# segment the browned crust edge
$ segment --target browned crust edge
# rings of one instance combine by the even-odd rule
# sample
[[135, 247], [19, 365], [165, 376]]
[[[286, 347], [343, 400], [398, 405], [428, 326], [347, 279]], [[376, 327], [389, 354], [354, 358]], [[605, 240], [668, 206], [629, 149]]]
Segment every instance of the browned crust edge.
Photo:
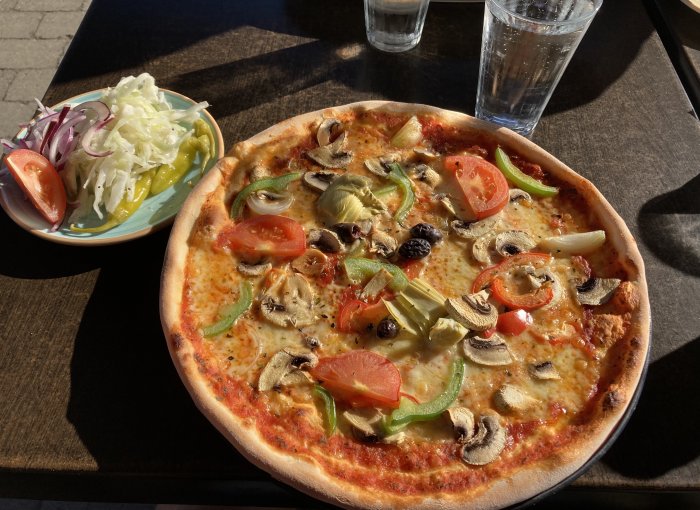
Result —
[[210, 393], [208, 384], [194, 360], [192, 346], [182, 340], [179, 314], [181, 308], [189, 235], [208, 196], [219, 188], [224, 174], [235, 169], [238, 159], [230, 156], [221, 160], [193, 190], [176, 219], [167, 248], [161, 283], [161, 319], [169, 350], [179, 374], [198, 407], [224, 436], [251, 462], [280, 480], [314, 497], [347, 508], [384, 509], [402, 507], [433, 509], [501, 508], [530, 498], [556, 485], [577, 471], [602, 447], [618, 425], [628, 407], [642, 375], [649, 348], [650, 328], [650, 308], [643, 261], [633, 237], [623, 220], [593, 184], [538, 146], [513, 132], [463, 114], [425, 105], [372, 101], [366, 101], [307, 113], [284, 121], [235, 146], [228, 154], [240, 154], [290, 131], [303, 129], [306, 124], [322, 117], [334, 116], [353, 111], [384, 109], [393, 113], [432, 114], [457, 127], [486, 132], [498, 143], [515, 150], [528, 160], [541, 165], [558, 178], [571, 184], [582, 194], [608, 234], [608, 239], [619, 254], [620, 260], [631, 276], [635, 276], [641, 298], [634, 336], [639, 340], [637, 350], [622, 361], [626, 366], [621, 380], [616, 381], [616, 390], [624, 403], [603, 411], [598, 409], [586, 438], [557, 453], [560, 461], [554, 468], [532, 467], [516, 473], [508, 479], [498, 480], [472, 498], [464, 494], [451, 496], [418, 498], [373, 493], [329, 477], [319, 466], [282, 453], [268, 446], [253, 427], [246, 426]]

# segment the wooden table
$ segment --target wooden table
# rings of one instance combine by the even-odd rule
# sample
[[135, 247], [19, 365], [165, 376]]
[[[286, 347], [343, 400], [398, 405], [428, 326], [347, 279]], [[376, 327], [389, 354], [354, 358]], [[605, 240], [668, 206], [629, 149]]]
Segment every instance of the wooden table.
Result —
[[678, 0], [647, 0], [647, 6], [670, 57], [681, 79], [696, 112], [700, 111], [700, 13]]
[[[270, 477], [244, 461], [195, 408], [170, 361], [158, 318], [159, 277], [168, 230], [121, 245], [99, 248], [68, 247], [45, 242], [21, 230], [4, 214], [0, 214], [3, 247], [0, 259], [0, 497], [87, 500], [190, 502], [264, 506], [310, 505], [306, 497], [271, 481]], [[606, 1], [569, 66], [534, 136], [533, 140], [594, 182], [627, 222], [646, 261], [653, 315], [653, 344], [646, 386], [628, 425], [608, 452], [566, 490], [544, 500], [540, 506], [582, 505], [606, 500], [645, 505], [660, 496], [668, 506], [686, 504], [700, 488], [700, 378], [697, 374], [700, 357], [700, 178], [698, 174], [700, 126], [660, 39], [642, 4], [633, 0]], [[115, 84], [121, 76], [148, 71], [165, 87], [211, 104], [228, 146], [292, 115], [367, 98], [419, 102], [473, 114], [484, 5], [476, 3], [432, 3], [420, 47], [406, 54], [389, 55], [369, 49], [365, 41], [362, 7], [360, 0], [266, 0], [227, 2], [132, 0], [116, 2], [94, 0], [44, 100], [50, 104], [81, 92]]]

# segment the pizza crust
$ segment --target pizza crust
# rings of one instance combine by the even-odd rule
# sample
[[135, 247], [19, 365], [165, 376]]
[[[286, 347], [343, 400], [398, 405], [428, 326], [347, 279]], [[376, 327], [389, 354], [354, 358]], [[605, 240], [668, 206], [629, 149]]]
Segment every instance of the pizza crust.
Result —
[[[281, 481], [317, 498], [342, 507], [382, 509], [399, 507], [437, 509], [500, 508], [526, 500], [557, 485], [575, 473], [604, 445], [623, 417], [640, 381], [649, 351], [650, 310], [643, 261], [633, 238], [623, 220], [594, 186], [563, 163], [530, 141], [504, 128], [500, 128], [466, 115], [429, 106], [377, 101], [368, 101], [312, 112], [286, 120], [233, 147], [226, 158], [219, 161], [190, 194], [175, 222], [168, 245], [162, 274], [160, 312], [169, 350], [179, 374], [198, 407], [225, 437], [251, 462]], [[328, 476], [320, 466], [307, 457], [300, 459], [269, 447], [251, 424], [245, 424], [214, 397], [194, 355], [194, 348], [186, 341], [180, 318], [189, 241], [202, 209], [223, 201], [221, 196], [238, 190], [222, 190], [221, 185], [237, 168], [241, 157], [262, 144], [294, 132], [306, 132], [306, 125], [325, 117], [341, 116], [345, 113], [383, 108], [393, 113], [432, 114], [459, 128], [485, 132], [499, 144], [517, 152], [523, 158], [540, 165], [557, 178], [573, 185], [585, 199], [608, 234], [608, 239], [619, 254], [620, 261], [638, 288], [640, 300], [633, 328], [622, 341], [627, 346], [615, 361], [624, 368], [612, 387], [599, 399], [584, 441], [575, 442], [557, 453], [556, 459], [544, 465], [519, 471], [506, 480], [496, 480], [477, 491], [434, 497], [402, 497], [387, 493], [378, 494]], [[228, 212], [213, 206], [211, 221]]]

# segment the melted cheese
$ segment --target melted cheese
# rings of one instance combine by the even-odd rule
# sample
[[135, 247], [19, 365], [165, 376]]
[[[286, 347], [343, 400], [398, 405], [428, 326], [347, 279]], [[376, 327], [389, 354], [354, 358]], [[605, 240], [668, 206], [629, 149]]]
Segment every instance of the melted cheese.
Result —
[[[583, 311], [576, 301], [569, 282], [572, 271], [569, 257], [559, 257], [548, 267], [560, 282], [561, 294], [557, 303], [533, 311], [534, 325], [522, 334], [505, 339], [515, 361], [509, 366], [485, 367], [468, 361], [464, 383], [456, 405], [468, 406], [476, 415], [495, 409], [493, 395], [504, 383], [516, 386], [538, 401], [535, 406], [516, 415], [503, 415], [506, 422], [550, 419], [553, 406], [566, 409], [567, 416], [573, 416], [585, 407], [600, 376], [602, 351], [598, 356], [583, 348], [576, 329], [583, 321]], [[392, 340], [378, 340], [373, 333], [341, 333], [337, 327], [337, 315], [342, 293], [348, 284], [341, 269], [333, 283], [324, 286], [310, 279], [315, 295], [317, 323], [301, 328], [276, 326], [264, 320], [259, 311], [259, 298], [229, 333], [206, 340], [207, 349], [221, 371], [232, 378], [241, 378], [253, 386], [268, 359], [280, 349], [304, 350], [308, 336], [319, 338], [321, 346], [316, 352], [320, 357], [333, 355], [357, 348], [372, 349], [392, 359], [402, 375], [402, 391], [425, 402], [441, 392], [447, 381], [449, 360], [461, 352], [460, 345], [448, 346], [437, 352], [422, 339], [400, 336]], [[448, 232], [449, 216], [443, 207], [432, 198], [430, 187], [416, 182], [417, 200], [406, 221], [406, 226], [426, 221], [442, 229], [445, 240], [434, 247], [421, 277], [446, 297], [457, 297], [471, 292], [472, 282], [485, 267], [474, 260], [471, 251], [473, 243]], [[236, 300], [240, 278], [236, 268], [238, 260], [235, 254], [203, 246], [192, 246], [189, 257], [190, 276], [188, 283], [191, 307], [186, 312], [199, 325], [214, 323], [220, 308]], [[499, 230], [519, 229], [528, 232], [535, 240], [563, 233], [588, 231], [597, 227], [588, 219], [588, 212], [567, 199], [558, 197], [508, 204], [503, 212]], [[363, 165], [364, 159], [398, 152], [403, 160], [418, 160], [411, 149], [398, 150], [389, 145], [387, 136], [381, 136], [366, 125], [346, 125], [349, 149], [356, 155], [347, 171], [367, 176], [373, 181], [373, 188], [385, 185], [386, 181], [368, 172]], [[273, 142], [247, 155], [243, 170], [260, 163], [274, 169], [276, 175], [313, 166], [304, 156], [289, 156], [295, 146], [305, 140], [300, 138]], [[306, 231], [320, 227], [314, 205], [318, 195], [298, 181], [288, 187], [295, 197], [295, 204], [284, 214], [297, 220]], [[311, 385], [294, 392], [269, 395], [271, 406], [288, 406], [295, 399], [318, 415], [315, 422], [322, 424], [320, 408], [311, 404]], [[442, 419], [406, 428], [409, 437], [438, 440], [451, 439], [451, 433]], [[561, 376], [559, 380], [536, 380], [528, 373], [527, 364], [551, 361]], [[395, 236], [400, 243], [408, 238], [407, 229], [388, 218], [378, 219], [377, 227]], [[265, 276], [251, 278], [256, 297], [265, 289]], [[384, 199], [391, 212], [397, 207], [400, 199], [395, 193]], [[594, 255], [591, 260], [604, 268], [610, 256]], [[441, 189], [455, 193], [446, 177]], [[431, 165], [440, 173], [440, 160]], [[290, 262], [282, 262], [279, 267], [287, 267]]]

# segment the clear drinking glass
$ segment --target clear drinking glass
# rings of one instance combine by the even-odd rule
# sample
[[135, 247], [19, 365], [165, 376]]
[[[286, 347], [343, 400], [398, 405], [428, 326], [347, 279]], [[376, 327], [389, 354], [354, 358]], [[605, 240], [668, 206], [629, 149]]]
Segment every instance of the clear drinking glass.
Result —
[[531, 134], [572, 56], [603, 0], [486, 0], [476, 107], [476, 117], [502, 125], [526, 136]]
[[391, 52], [400, 52], [412, 49], [419, 43], [429, 3], [429, 0], [364, 0], [364, 7], [367, 38], [370, 44], [380, 50]]

